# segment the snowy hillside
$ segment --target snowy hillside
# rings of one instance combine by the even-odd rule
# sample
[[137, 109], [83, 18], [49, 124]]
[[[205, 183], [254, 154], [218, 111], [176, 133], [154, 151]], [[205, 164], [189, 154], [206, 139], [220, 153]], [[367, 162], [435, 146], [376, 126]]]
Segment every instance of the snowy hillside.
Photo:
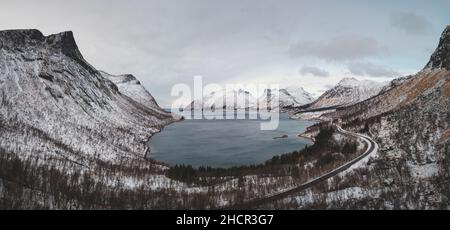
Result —
[[136, 82], [115, 81], [117, 85], [103, 77], [101, 73], [84, 60], [75, 42], [72, 32], [68, 32], [47, 36], [36, 30], [10, 30], [0, 32], [0, 125], [0, 150], [14, 155], [23, 160], [36, 159], [36, 165], [46, 165], [59, 169], [63, 166], [68, 170], [78, 170], [85, 171], [94, 170], [102, 164], [120, 164], [122, 168], [130, 166], [134, 160], [143, 158], [147, 152], [146, 142], [150, 136], [169, 123], [173, 122], [174, 118], [157, 106], [150, 94]]
[[343, 78], [336, 86], [322, 94], [317, 100], [306, 106], [290, 109], [291, 118], [297, 118], [309, 120], [321, 119], [323, 120], [328, 118], [321, 115], [333, 112], [338, 108], [349, 106], [353, 105], [368, 99], [391, 87], [388, 82], [378, 82], [366, 80], [361, 81], [354, 78]]
[[305, 91], [302, 87], [297, 87], [291, 86], [293, 87], [289, 87], [280, 89], [267, 89], [262, 96], [259, 97], [259, 108], [268, 108], [276, 97], [271, 93], [278, 90], [279, 96], [279, 108], [295, 107], [302, 106], [310, 103], [314, 101], [314, 97], [309, 93]]
[[107, 73], [103, 71], [100, 71], [103, 77], [113, 82], [118, 88], [119, 92], [126, 96], [130, 97], [130, 98], [155, 112], [165, 114], [165, 112], [159, 106], [153, 97], [141, 84], [134, 76], [130, 74], [118, 75], [112, 75]]
[[203, 98], [203, 105], [201, 101], [195, 100], [190, 103], [191, 104], [184, 109], [188, 110], [202, 110], [202, 109], [206, 110], [223, 109], [227, 110], [242, 109], [247, 109], [256, 107], [257, 103], [257, 99], [249, 92], [242, 89], [237, 90], [231, 90], [225, 91], [227, 90], [220, 91], [204, 92], [205, 96]]
[[365, 100], [369, 98], [378, 94], [387, 83], [385, 82], [382, 83], [373, 81], [365, 80], [360, 81], [354, 78], [343, 78], [337, 85], [331, 89], [327, 91], [308, 107], [308, 109], [315, 109], [329, 107], [338, 107], [351, 105]]
[[[372, 136], [380, 147], [377, 155], [372, 157], [366, 165], [362, 165], [354, 171], [334, 180], [330, 180], [328, 184], [335, 184], [320, 192], [320, 196], [327, 199], [327, 208], [379, 209], [448, 209], [450, 193], [449, 186], [449, 163], [448, 158], [450, 151], [450, 56], [450, 25], [443, 32], [438, 46], [423, 70], [414, 75], [395, 80], [378, 95], [363, 102], [323, 115], [330, 120], [340, 120], [341, 125], [346, 129]], [[348, 186], [359, 192], [350, 194], [345, 192]], [[301, 200], [304, 194], [296, 198]], [[312, 205], [305, 203], [301, 205]]]

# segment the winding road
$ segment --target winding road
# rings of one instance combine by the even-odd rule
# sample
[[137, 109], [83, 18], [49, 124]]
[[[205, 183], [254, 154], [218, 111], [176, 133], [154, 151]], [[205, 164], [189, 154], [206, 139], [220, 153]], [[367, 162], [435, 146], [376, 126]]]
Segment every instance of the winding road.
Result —
[[344, 172], [359, 163], [373, 154], [376, 154], [378, 150], [378, 146], [376, 142], [372, 140], [369, 136], [364, 135], [347, 131], [338, 126], [337, 125], [337, 130], [342, 133], [348, 135], [356, 137], [361, 139], [367, 143], [367, 148], [365, 152], [359, 156], [343, 165], [325, 174], [313, 179], [306, 182], [300, 185], [280, 192], [274, 193], [264, 197], [251, 200], [239, 205], [226, 208], [229, 209], [235, 209], [239, 210], [246, 209], [250, 209], [266, 203], [282, 199], [290, 195], [292, 195], [309, 188], [339, 174]]

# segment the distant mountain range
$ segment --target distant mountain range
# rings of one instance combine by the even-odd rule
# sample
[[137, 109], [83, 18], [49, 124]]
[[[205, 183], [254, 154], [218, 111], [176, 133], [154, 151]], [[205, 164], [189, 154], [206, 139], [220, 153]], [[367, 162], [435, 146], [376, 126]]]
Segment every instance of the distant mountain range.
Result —
[[[379, 82], [367, 80], [358, 80], [354, 78], [344, 78], [334, 87], [326, 92], [316, 99], [301, 87], [290, 87], [278, 89], [266, 89], [262, 95], [255, 95], [243, 89], [231, 91], [227, 91], [211, 92], [203, 97], [203, 104], [199, 101], [193, 101], [184, 109], [189, 110], [201, 110], [224, 109], [228, 110], [239, 109], [255, 109], [259, 108], [265, 109], [277, 107], [275, 102], [276, 96], [274, 92], [278, 92], [279, 108], [290, 111], [300, 109], [307, 111], [314, 110], [331, 109], [348, 106], [365, 100], [378, 94], [389, 82]], [[226, 101], [231, 102], [235, 101], [235, 104], [227, 104]], [[223, 104], [221, 109], [216, 107]]]
[[[314, 100], [313, 96], [301, 87], [287, 87], [289, 88], [275, 89], [266, 89], [262, 95], [254, 95], [248, 91], [243, 89], [238, 90], [211, 92], [203, 97], [203, 103], [199, 101], [193, 101], [184, 109], [189, 110], [204, 110], [223, 109], [227, 110], [242, 109], [266, 109], [294, 107], [301, 106], [310, 103]], [[277, 97], [274, 92], [278, 93], [279, 104], [275, 103], [274, 99]], [[217, 105], [223, 105], [221, 108], [217, 108]], [[227, 104], [227, 102], [234, 102], [234, 104]]]
[[268, 108], [275, 103], [272, 102], [277, 98], [271, 93], [278, 90], [279, 102], [279, 107], [282, 109], [292, 107], [296, 107], [305, 105], [313, 102], [315, 98], [308, 92], [301, 87], [292, 86], [287, 88], [277, 89], [273, 89], [265, 90], [264, 94], [261, 96], [259, 101], [263, 103], [259, 106], [267, 109]]
[[[215, 91], [207, 93], [203, 98], [202, 101], [198, 100], [192, 101], [184, 110], [203, 110], [201, 109], [209, 110], [220, 109], [220, 110], [224, 109], [228, 110], [239, 109], [254, 108], [257, 104], [257, 99], [249, 92], [243, 89], [237, 90], [231, 90]], [[227, 102], [231, 102], [235, 104], [227, 104]]]

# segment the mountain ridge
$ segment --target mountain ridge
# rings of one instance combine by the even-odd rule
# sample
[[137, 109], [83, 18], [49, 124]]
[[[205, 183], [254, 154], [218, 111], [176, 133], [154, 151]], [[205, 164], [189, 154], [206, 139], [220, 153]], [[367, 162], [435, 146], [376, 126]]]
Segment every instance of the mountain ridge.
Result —
[[[242, 89], [227, 91], [225, 90], [217, 92], [215, 91], [207, 93], [203, 98], [203, 106], [199, 107], [199, 102], [195, 100], [190, 103], [185, 109], [188, 110], [214, 109], [214, 104], [224, 103], [223, 109], [254, 109], [252, 110], [261, 109], [267, 109], [272, 106], [271, 104], [275, 97], [272, 92], [277, 90], [279, 94], [278, 98], [280, 103], [275, 103], [282, 109], [289, 107], [301, 106], [309, 103], [313, 101], [313, 96], [301, 87], [290, 86], [290, 87], [275, 89], [265, 89], [263, 95], [255, 96], [249, 91]], [[234, 105], [226, 105], [226, 100], [233, 101], [237, 99]], [[244, 101], [244, 104], [240, 103]]]
[[[53, 141], [41, 140], [46, 151], [43, 155], [48, 155], [58, 161], [68, 158], [83, 165], [89, 165], [95, 168], [94, 160], [109, 162], [115, 162], [125, 158], [131, 159], [144, 156], [147, 148], [145, 144], [149, 137], [160, 130], [165, 125], [176, 120], [171, 115], [159, 107], [156, 103], [145, 106], [131, 97], [120, 92], [118, 86], [108, 79], [104, 78], [99, 71], [85, 61], [78, 49], [72, 32], [64, 32], [53, 35], [45, 36], [37, 30], [9, 30], [0, 32], [0, 85], [2, 89], [0, 115], [6, 126], [25, 126], [35, 130], [39, 130]], [[40, 136], [19, 137], [37, 142], [22, 143], [16, 139], [11, 140], [11, 135], [28, 135], [20, 130], [12, 130], [1, 134], [3, 140], [10, 140], [14, 145], [7, 142], [0, 143], [0, 147], [8, 151], [16, 152], [18, 156], [25, 157], [35, 152], [34, 144], [39, 143]], [[50, 147], [56, 143], [61, 143], [72, 149], [77, 149], [77, 153]], [[142, 88], [145, 97], [152, 99], [151, 94]], [[28, 153], [22, 152], [21, 148], [30, 149]], [[106, 134], [110, 139], [103, 139]]]
[[44, 36], [39, 30], [33, 29], [26, 29], [22, 30], [6, 30], [0, 31], [0, 48], [2, 47], [6, 49], [16, 49], [19, 47], [38, 47], [47, 46], [47, 48], [54, 49], [54, 51], [58, 51], [71, 58], [77, 61], [92, 73], [95, 73], [95, 68], [88, 63], [84, 58], [79, 50], [78, 45], [77, 45], [72, 31], [65, 31], [60, 33]]
[[439, 41], [438, 47], [436, 49], [432, 55], [428, 63], [425, 67], [425, 69], [436, 68], [444, 68], [450, 70], [450, 26], [447, 26], [443, 32]]

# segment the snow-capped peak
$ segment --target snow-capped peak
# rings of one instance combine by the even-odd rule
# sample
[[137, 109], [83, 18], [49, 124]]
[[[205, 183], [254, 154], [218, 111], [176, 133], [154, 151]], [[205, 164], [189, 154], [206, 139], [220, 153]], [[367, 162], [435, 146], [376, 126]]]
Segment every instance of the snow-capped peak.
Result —
[[358, 80], [355, 78], [343, 78], [336, 86], [331, 89], [327, 91], [322, 95], [316, 101], [310, 105], [310, 109], [346, 106], [360, 102], [378, 94], [388, 82], [379, 82], [367, 80]]
[[233, 89], [229, 90], [213, 91], [208, 91], [204, 92], [204, 97], [203, 95], [202, 101], [196, 100], [192, 101], [185, 109], [193, 109], [197, 110], [204, 109], [220, 109], [217, 107], [223, 107], [223, 109], [231, 110], [236, 109], [245, 109], [252, 108], [256, 107], [257, 103], [257, 99], [249, 92], [243, 89]]
[[[247, 109], [268, 108], [272, 103], [275, 98], [274, 92], [279, 92], [279, 106], [280, 108], [301, 106], [312, 102], [314, 98], [311, 94], [305, 91], [302, 87], [290, 86], [290, 87], [278, 89], [279, 88], [269, 89], [265, 89], [263, 94], [256, 97], [250, 92], [244, 89], [229, 90], [206, 92], [204, 92], [205, 96], [203, 98], [203, 107], [199, 101], [193, 101], [185, 109], [208, 109], [217, 108], [217, 105], [223, 104], [225, 109]], [[238, 100], [232, 105], [226, 103], [228, 102], [232, 102]]]
[[263, 95], [259, 99], [259, 108], [265, 108], [272, 107], [274, 103], [272, 103], [276, 96], [272, 93], [278, 91], [279, 95], [279, 106], [281, 109], [289, 107], [296, 107], [311, 103], [315, 98], [309, 93], [305, 91], [302, 87], [296, 86], [290, 86], [290, 87], [275, 89], [266, 89]]
[[352, 87], [357, 86], [361, 84], [361, 81], [360, 81], [353, 77], [345, 77], [347, 78], [343, 78], [337, 85], [345, 87]]

